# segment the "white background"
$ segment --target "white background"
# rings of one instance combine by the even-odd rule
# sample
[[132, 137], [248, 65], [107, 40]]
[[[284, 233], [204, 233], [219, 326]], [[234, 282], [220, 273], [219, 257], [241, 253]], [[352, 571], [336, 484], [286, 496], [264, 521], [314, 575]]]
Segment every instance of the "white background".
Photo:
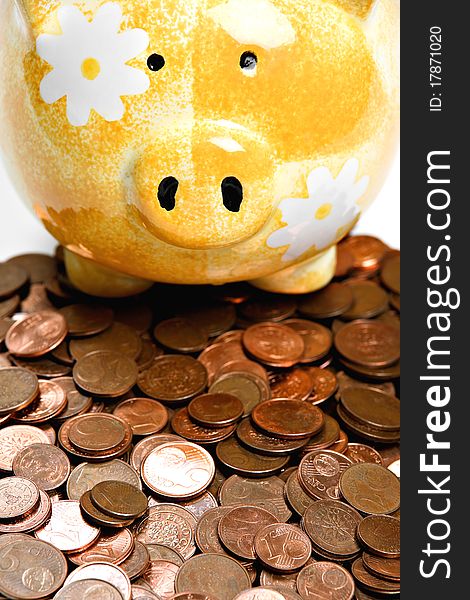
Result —
[[[48, 234], [41, 224], [26, 207], [18, 196], [9, 179], [3, 164], [0, 159], [0, 262], [17, 254], [39, 251], [51, 253], [56, 244], [55, 240]], [[400, 174], [399, 155], [397, 155], [385, 185], [371, 208], [362, 216], [355, 233], [368, 233], [379, 237], [386, 243], [394, 248], [400, 248]]]

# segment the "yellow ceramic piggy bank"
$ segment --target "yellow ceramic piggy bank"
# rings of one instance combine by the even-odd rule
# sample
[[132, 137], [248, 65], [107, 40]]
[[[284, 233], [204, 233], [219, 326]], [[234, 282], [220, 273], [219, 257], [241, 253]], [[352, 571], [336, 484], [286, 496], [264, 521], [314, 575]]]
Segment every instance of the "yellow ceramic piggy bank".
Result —
[[335, 269], [335, 244], [351, 229], [381, 186], [394, 149], [397, 126], [398, 96], [398, 0], [0, 0], [0, 144], [9, 170], [20, 191], [49, 232], [66, 248], [66, 265], [71, 282], [86, 292], [107, 296], [129, 295], [146, 289], [153, 281], [194, 284], [247, 280], [264, 289], [289, 293], [307, 292], [327, 284]]

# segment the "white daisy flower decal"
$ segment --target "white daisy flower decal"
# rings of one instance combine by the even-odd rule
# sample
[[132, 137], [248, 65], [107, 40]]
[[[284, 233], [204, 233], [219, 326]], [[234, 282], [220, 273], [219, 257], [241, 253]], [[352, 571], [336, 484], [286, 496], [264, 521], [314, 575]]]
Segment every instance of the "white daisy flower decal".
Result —
[[311, 172], [307, 180], [309, 198], [291, 198], [283, 200], [279, 206], [282, 212], [282, 220], [286, 226], [274, 232], [267, 240], [267, 245], [272, 248], [279, 248], [285, 246], [289, 246], [283, 257], [283, 261], [293, 260], [299, 257], [314, 246], [319, 251], [324, 249], [331, 245], [345, 229], [353, 223], [360, 211], [356, 203], [364, 195], [369, 183], [369, 177], [365, 176], [356, 182], [360, 162], [356, 159], [350, 159], [345, 164], [336, 179], [332, 175], [329, 169], [325, 167], [317, 168]]
[[107, 121], [116, 121], [122, 119], [125, 109], [120, 96], [142, 94], [149, 88], [150, 80], [144, 72], [125, 64], [147, 49], [149, 42], [149, 36], [144, 30], [135, 28], [119, 32], [123, 17], [120, 5], [114, 2], [108, 2], [98, 9], [91, 23], [77, 7], [71, 6], [61, 7], [58, 12], [58, 18], [62, 31], [61, 35], [42, 34], [38, 37], [36, 46], [39, 56], [53, 66], [53, 70], [44, 77], [40, 85], [40, 95], [46, 103], [51, 104], [66, 96], [67, 100], [67, 118], [74, 127], [87, 125], [92, 108]]

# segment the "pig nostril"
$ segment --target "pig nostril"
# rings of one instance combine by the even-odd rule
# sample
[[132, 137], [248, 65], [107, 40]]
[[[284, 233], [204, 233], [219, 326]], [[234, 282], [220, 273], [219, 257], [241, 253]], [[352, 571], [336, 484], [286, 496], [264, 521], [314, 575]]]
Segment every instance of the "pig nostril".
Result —
[[221, 186], [224, 206], [231, 212], [239, 212], [241, 204], [243, 200], [243, 187], [240, 181], [235, 177], [226, 177], [222, 182]]
[[166, 210], [169, 211], [174, 210], [176, 201], [175, 200], [176, 193], [178, 189], [179, 183], [177, 179], [171, 176], [163, 179], [159, 185], [158, 194], [158, 199], [161, 207]]

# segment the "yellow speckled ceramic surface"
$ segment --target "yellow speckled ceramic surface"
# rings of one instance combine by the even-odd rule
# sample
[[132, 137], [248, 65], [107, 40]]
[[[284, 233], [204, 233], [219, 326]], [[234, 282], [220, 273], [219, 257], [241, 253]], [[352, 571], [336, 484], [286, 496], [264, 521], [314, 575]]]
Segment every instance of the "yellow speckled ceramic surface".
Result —
[[[380, 189], [395, 148], [398, 114], [398, 0], [0, 0], [0, 147], [17, 186], [45, 227], [67, 248], [69, 277], [81, 288], [104, 295], [123, 294], [146, 287], [142, 280], [181, 283], [220, 283], [248, 279], [267, 289], [302, 293], [326, 284], [335, 266], [334, 244], [349, 231]], [[113, 289], [113, 271], [119, 272]]]

